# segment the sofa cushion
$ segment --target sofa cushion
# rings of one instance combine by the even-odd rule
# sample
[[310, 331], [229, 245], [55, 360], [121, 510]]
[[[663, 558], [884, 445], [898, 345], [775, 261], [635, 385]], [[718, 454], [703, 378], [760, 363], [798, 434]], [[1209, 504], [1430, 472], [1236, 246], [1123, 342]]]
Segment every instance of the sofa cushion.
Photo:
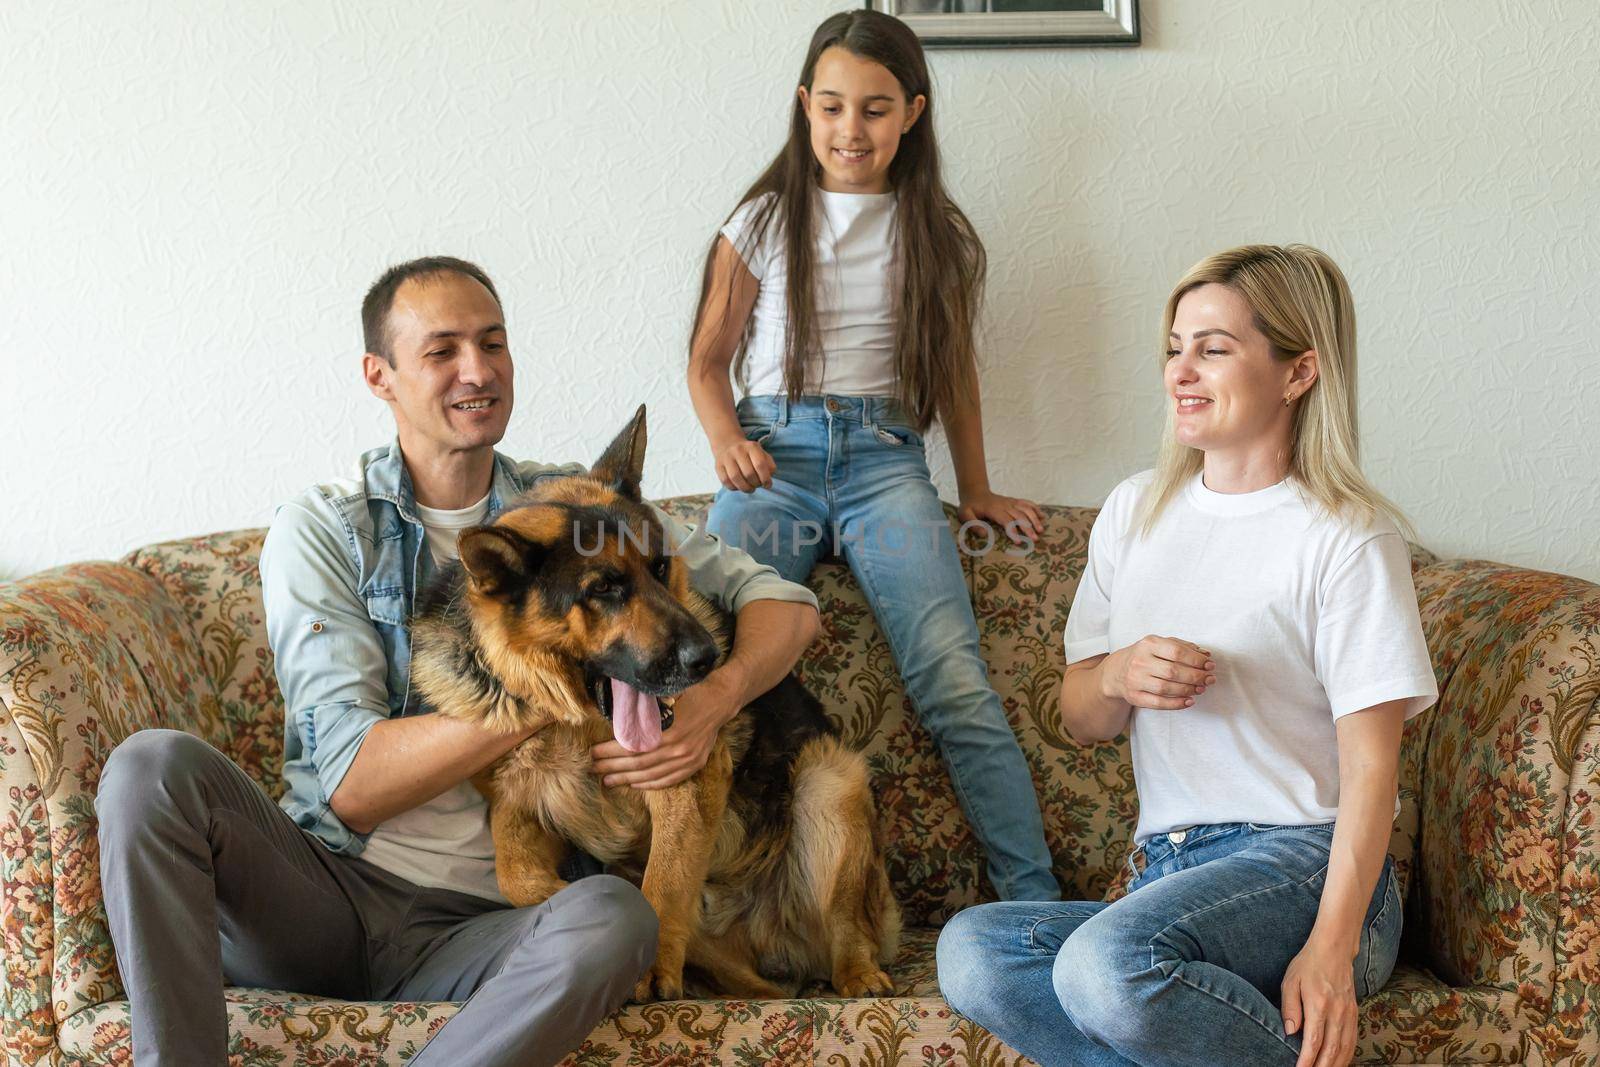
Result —
[[[952, 1012], [938, 994], [934, 963], [937, 930], [911, 927], [893, 968], [898, 995], [881, 999], [839, 1000], [814, 987], [795, 999], [754, 1002], [710, 999], [628, 1006], [604, 1021], [564, 1063], [566, 1067], [691, 1067], [713, 1063], [741, 1067], [812, 1067], [817, 1064], [869, 1064], [875, 1067], [1023, 1067], [1033, 1062]], [[453, 1003], [344, 1002], [267, 990], [228, 989], [231, 1067], [305, 1067], [406, 1062], [459, 1008]], [[1482, 989], [1452, 990], [1425, 973], [1403, 967], [1380, 995], [1364, 1002], [1356, 1062], [1521, 1063], [1521, 1045], [1502, 992]], [[66, 1063], [131, 1064], [125, 1000], [77, 1012], [62, 1028], [61, 1041]]]

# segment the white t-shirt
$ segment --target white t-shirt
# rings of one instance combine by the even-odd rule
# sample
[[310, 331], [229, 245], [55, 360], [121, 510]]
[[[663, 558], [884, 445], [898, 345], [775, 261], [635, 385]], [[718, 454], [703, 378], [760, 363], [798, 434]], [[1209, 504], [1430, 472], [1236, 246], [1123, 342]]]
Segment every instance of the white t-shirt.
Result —
[[416, 509], [424, 528], [426, 544], [436, 564], [441, 566], [458, 558], [456, 543], [460, 533], [464, 530], [481, 525], [488, 514], [490, 494], [486, 493], [479, 501], [465, 508], [452, 510], [430, 508], [417, 504]]
[[[820, 376], [813, 356], [808, 372], [806, 392], [811, 395], [892, 396], [897, 393], [894, 366], [896, 319], [894, 255], [896, 207], [894, 193], [870, 194], [836, 193], [818, 189], [813, 216], [817, 231], [815, 268], [818, 341], [825, 358]], [[786, 257], [781, 208], [773, 213], [763, 234], [754, 233], [753, 215], [771, 194], [742, 205], [721, 231], [760, 283], [745, 362], [747, 395], [784, 394], [783, 368], [787, 331]]]
[[[369, 836], [361, 858], [421, 886], [448, 889], [510, 904], [498, 889], [494, 864], [494, 847], [489, 825], [487, 801], [469, 782], [463, 782], [424, 804], [386, 820]], [[461, 530], [480, 525], [488, 513], [489, 494], [466, 509], [444, 510], [417, 506], [418, 515], [424, 525], [426, 544], [435, 561], [441, 565], [458, 558], [456, 543]]]
[[1340, 802], [1335, 719], [1387, 701], [1407, 699], [1407, 719], [1433, 704], [1438, 691], [1421, 628], [1406, 543], [1390, 521], [1381, 517], [1363, 529], [1328, 518], [1289, 481], [1249, 494], [1212, 492], [1198, 475], [1173, 498], [1147, 537], [1137, 532], [1140, 499], [1155, 473], [1148, 470], [1123, 482], [1110, 494], [1091, 532], [1087, 562], [1064, 633], [1067, 664], [1121, 649], [1150, 634], [1188, 640], [1212, 653], [1217, 681], [1183, 710], [1133, 709], [1129, 731], [1140, 809], [1135, 841], [1189, 826], [1236, 822], [1300, 825], [1333, 822]]

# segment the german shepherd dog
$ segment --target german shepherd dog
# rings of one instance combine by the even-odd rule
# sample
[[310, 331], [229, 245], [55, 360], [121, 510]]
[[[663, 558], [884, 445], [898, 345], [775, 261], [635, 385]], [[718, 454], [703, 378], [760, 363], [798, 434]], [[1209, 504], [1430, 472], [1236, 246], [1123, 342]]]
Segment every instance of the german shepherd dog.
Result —
[[647, 750], [658, 743], [677, 694], [704, 678], [728, 653], [732, 618], [689, 587], [687, 570], [640, 491], [646, 437], [643, 405], [586, 477], [547, 478], [486, 526], [462, 532], [459, 560], [426, 591], [413, 621], [412, 680], [435, 711], [502, 731], [547, 724], [473, 780], [488, 799], [499, 888], [514, 905], [537, 905], [564, 886], [556, 870], [570, 841], [638, 883], [660, 919], [657, 958], [634, 992], [638, 1001], [682, 997], [685, 963], [708, 976], [719, 992], [742, 997], [783, 997], [809, 979], [828, 979], [840, 996], [884, 995], [893, 989], [884, 966], [896, 953], [901, 917], [884, 868], [865, 760], [843, 744], [818, 702], [792, 675], [750, 704], [721, 729], [705, 767], [678, 786], [657, 790], [602, 786], [592, 771], [590, 746], [617, 737], [628, 749]]

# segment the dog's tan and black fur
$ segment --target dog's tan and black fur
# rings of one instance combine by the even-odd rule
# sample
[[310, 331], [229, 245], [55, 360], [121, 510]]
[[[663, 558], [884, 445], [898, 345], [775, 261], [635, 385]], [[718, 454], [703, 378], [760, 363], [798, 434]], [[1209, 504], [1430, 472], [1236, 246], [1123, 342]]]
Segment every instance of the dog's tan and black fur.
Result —
[[412, 681], [437, 712], [500, 729], [548, 724], [474, 780], [488, 797], [501, 892], [519, 907], [539, 903], [563, 886], [556, 869], [570, 841], [638, 882], [661, 922], [657, 958], [635, 993], [638, 1000], [681, 996], [685, 963], [705, 973], [720, 992], [748, 997], [785, 995], [807, 979], [823, 978], [845, 997], [889, 993], [892, 983], [882, 969], [897, 949], [901, 919], [883, 865], [865, 760], [844, 746], [818, 703], [791, 675], [722, 728], [706, 766], [683, 784], [663, 790], [603, 787], [591, 770], [590, 746], [610, 738], [608, 676], [669, 701], [711, 671], [730, 647], [730, 617], [690, 589], [684, 562], [667, 552], [663, 528], [639, 493], [646, 429], [643, 406], [587, 476], [545, 480], [488, 526], [461, 535], [461, 566], [449, 568], [424, 596], [413, 622]]

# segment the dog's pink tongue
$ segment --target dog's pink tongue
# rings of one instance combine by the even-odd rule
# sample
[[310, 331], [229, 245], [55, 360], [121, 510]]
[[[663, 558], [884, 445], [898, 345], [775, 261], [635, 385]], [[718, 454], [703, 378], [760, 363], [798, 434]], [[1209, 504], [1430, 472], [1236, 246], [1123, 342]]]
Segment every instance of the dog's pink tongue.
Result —
[[613, 701], [612, 722], [615, 739], [627, 750], [638, 753], [652, 751], [660, 745], [662, 737], [659, 707], [656, 697], [641, 692], [613, 677], [610, 682]]

